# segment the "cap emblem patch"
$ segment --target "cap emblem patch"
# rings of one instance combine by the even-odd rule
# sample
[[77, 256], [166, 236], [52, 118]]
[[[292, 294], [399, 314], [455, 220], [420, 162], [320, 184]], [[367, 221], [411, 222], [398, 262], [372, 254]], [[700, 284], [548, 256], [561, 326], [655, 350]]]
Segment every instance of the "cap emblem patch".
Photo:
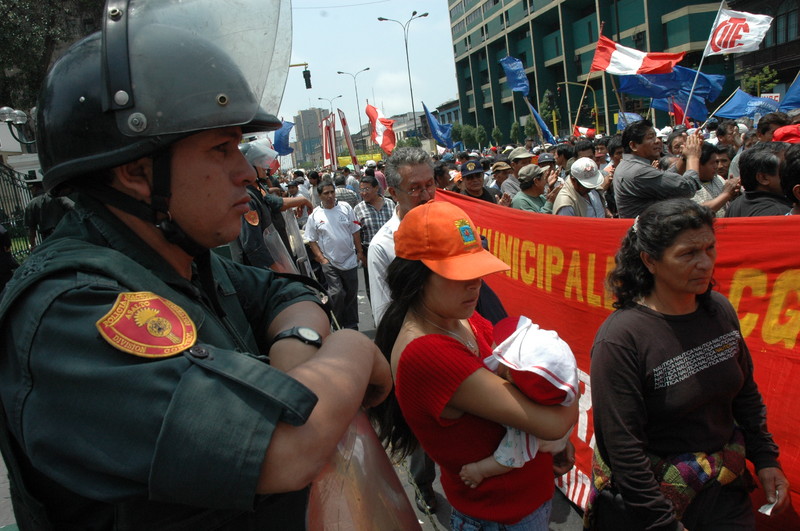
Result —
[[455, 225], [459, 232], [463, 241], [465, 247], [473, 245], [476, 243], [476, 237], [474, 232], [468, 221], [465, 219], [455, 220]]

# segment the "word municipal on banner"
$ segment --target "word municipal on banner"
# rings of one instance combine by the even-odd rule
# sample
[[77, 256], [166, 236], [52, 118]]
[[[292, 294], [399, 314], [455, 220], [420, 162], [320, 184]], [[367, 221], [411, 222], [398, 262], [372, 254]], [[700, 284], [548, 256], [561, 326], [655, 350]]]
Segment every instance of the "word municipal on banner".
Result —
[[[490, 251], [512, 267], [509, 271], [492, 275], [486, 280], [496, 292], [510, 315], [525, 315], [545, 329], [554, 329], [571, 346], [578, 363], [581, 392], [579, 420], [571, 438], [576, 447], [576, 468], [558, 480], [559, 487], [579, 506], [585, 506], [591, 477], [591, 460], [594, 443], [589, 373], [591, 348], [596, 331], [612, 310], [613, 297], [605, 288], [605, 278], [615, 265], [614, 256], [633, 220], [576, 218], [532, 213], [491, 204], [456, 194], [437, 191], [436, 199], [455, 203], [469, 214], [479, 234], [487, 239]], [[800, 216], [721, 219], [716, 224], [718, 258], [714, 275], [715, 289], [727, 297], [738, 311], [742, 332], [753, 357], [755, 377], [769, 412], [769, 427], [781, 449], [781, 463], [791, 484], [794, 505], [800, 508], [800, 443], [795, 435], [800, 420], [800, 350], [800, 255], [796, 248], [797, 235], [800, 231]], [[800, 528], [800, 519], [794, 513], [759, 521], [759, 528]], [[754, 495], [754, 504], [764, 497], [759, 489]]]

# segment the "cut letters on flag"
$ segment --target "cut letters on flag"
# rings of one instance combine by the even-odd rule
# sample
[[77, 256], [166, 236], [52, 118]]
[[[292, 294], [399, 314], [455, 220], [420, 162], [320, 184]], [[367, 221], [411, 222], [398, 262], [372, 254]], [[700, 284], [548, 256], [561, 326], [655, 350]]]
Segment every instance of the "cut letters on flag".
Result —
[[396, 138], [393, 129], [394, 120], [385, 118], [377, 108], [371, 105], [366, 105], [366, 113], [369, 119], [371, 127], [371, 138], [387, 155], [391, 155], [396, 143]]
[[711, 32], [710, 37], [704, 52], [704, 56], [728, 53], [739, 53], [757, 50], [768, 30], [773, 19], [767, 15], [754, 14], [724, 9], [720, 9]]
[[648, 53], [623, 46], [604, 36], [600, 36], [597, 45], [590, 71], [604, 71], [610, 74], [621, 75], [646, 74], [660, 74], [672, 72], [674, 66], [684, 58], [686, 52], [674, 53], [652, 52]]

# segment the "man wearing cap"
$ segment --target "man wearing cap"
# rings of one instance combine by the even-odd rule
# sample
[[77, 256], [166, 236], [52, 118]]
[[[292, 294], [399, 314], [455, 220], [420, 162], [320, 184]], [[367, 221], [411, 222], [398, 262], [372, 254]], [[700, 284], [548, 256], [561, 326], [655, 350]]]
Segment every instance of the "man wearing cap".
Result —
[[560, 190], [553, 205], [553, 212], [558, 215], [598, 218], [606, 217], [605, 210], [602, 199], [596, 190], [604, 183], [604, 177], [597, 167], [595, 162], [592, 158], [584, 157], [576, 160], [572, 165], [569, 179]]
[[530, 164], [520, 169], [519, 178], [521, 191], [516, 194], [512, 200], [511, 204], [512, 208], [546, 214], [552, 213], [553, 205], [553, 198], [557, 196], [558, 190], [553, 191], [549, 194], [545, 194], [546, 180], [546, 176], [550, 174], [552, 170], [547, 170], [535, 164]]
[[483, 186], [484, 178], [484, 174], [483, 169], [480, 163], [471, 160], [461, 166], [460, 171], [463, 183], [463, 188], [460, 193], [467, 196], [493, 203], [497, 203], [496, 199], [487, 188]]
[[498, 197], [502, 195], [502, 192], [500, 188], [503, 182], [507, 179], [511, 172], [511, 166], [506, 162], [501, 160], [493, 164], [491, 168], [491, 178], [486, 186], [492, 194]]
[[511, 168], [511, 173], [508, 178], [501, 185], [501, 191], [508, 194], [512, 198], [520, 191], [520, 187], [518, 178], [519, 170], [532, 162], [532, 155], [528, 150], [523, 147], [513, 149], [508, 158]]
[[351, 331], [334, 332], [317, 296], [302, 284], [279, 277], [267, 270], [239, 265], [210, 250], [234, 240], [250, 201], [246, 188], [257, 176], [238, 146], [244, 134], [278, 129], [280, 94], [262, 93], [265, 87], [284, 87], [290, 53], [279, 53], [266, 70], [255, 68], [241, 49], [273, 52], [278, 29], [289, 6], [255, 0], [238, 1], [239, 10], [224, 9], [215, 1], [116, 3], [103, 29], [73, 45], [49, 70], [38, 103], [36, 139], [46, 190], [56, 194], [73, 191], [76, 206], [16, 272], [0, 302], [0, 431], [17, 521], [20, 529], [209, 529], [222, 530], [305, 529], [308, 486], [326, 464], [360, 407], [377, 403], [392, 386], [387, 360], [364, 335]]

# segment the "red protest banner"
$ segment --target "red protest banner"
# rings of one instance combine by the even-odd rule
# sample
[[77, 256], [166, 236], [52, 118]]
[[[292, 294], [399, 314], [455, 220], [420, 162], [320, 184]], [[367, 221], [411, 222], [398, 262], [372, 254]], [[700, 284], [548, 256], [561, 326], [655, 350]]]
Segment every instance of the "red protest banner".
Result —
[[[580, 417], [571, 439], [576, 447], [576, 467], [559, 481], [561, 488], [574, 503], [584, 508], [589, 492], [593, 438], [589, 369], [591, 348], [596, 331], [612, 310], [613, 297], [604, 289], [605, 276], [614, 266], [614, 255], [633, 220], [573, 218], [539, 214], [502, 207], [456, 194], [437, 191], [436, 199], [455, 203], [469, 214], [479, 233], [487, 239], [490, 251], [511, 266], [510, 271], [489, 276], [486, 280], [499, 296], [510, 315], [526, 315], [543, 328], [556, 330], [571, 347], [577, 359], [581, 384]], [[715, 272], [716, 289], [727, 297], [738, 311], [743, 335], [752, 354], [756, 379], [767, 407], [769, 427], [780, 447], [782, 466], [792, 486], [792, 496], [796, 507], [800, 501], [800, 445], [795, 430], [800, 423], [800, 284], [800, 255], [797, 244], [800, 233], [800, 217], [774, 217], [720, 219], [716, 225], [718, 255]], [[778, 517], [759, 517], [759, 529], [800, 528], [800, 519], [793, 510]], [[760, 489], [753, 496], [754, 504], [762, 505], [764, 496]]]

